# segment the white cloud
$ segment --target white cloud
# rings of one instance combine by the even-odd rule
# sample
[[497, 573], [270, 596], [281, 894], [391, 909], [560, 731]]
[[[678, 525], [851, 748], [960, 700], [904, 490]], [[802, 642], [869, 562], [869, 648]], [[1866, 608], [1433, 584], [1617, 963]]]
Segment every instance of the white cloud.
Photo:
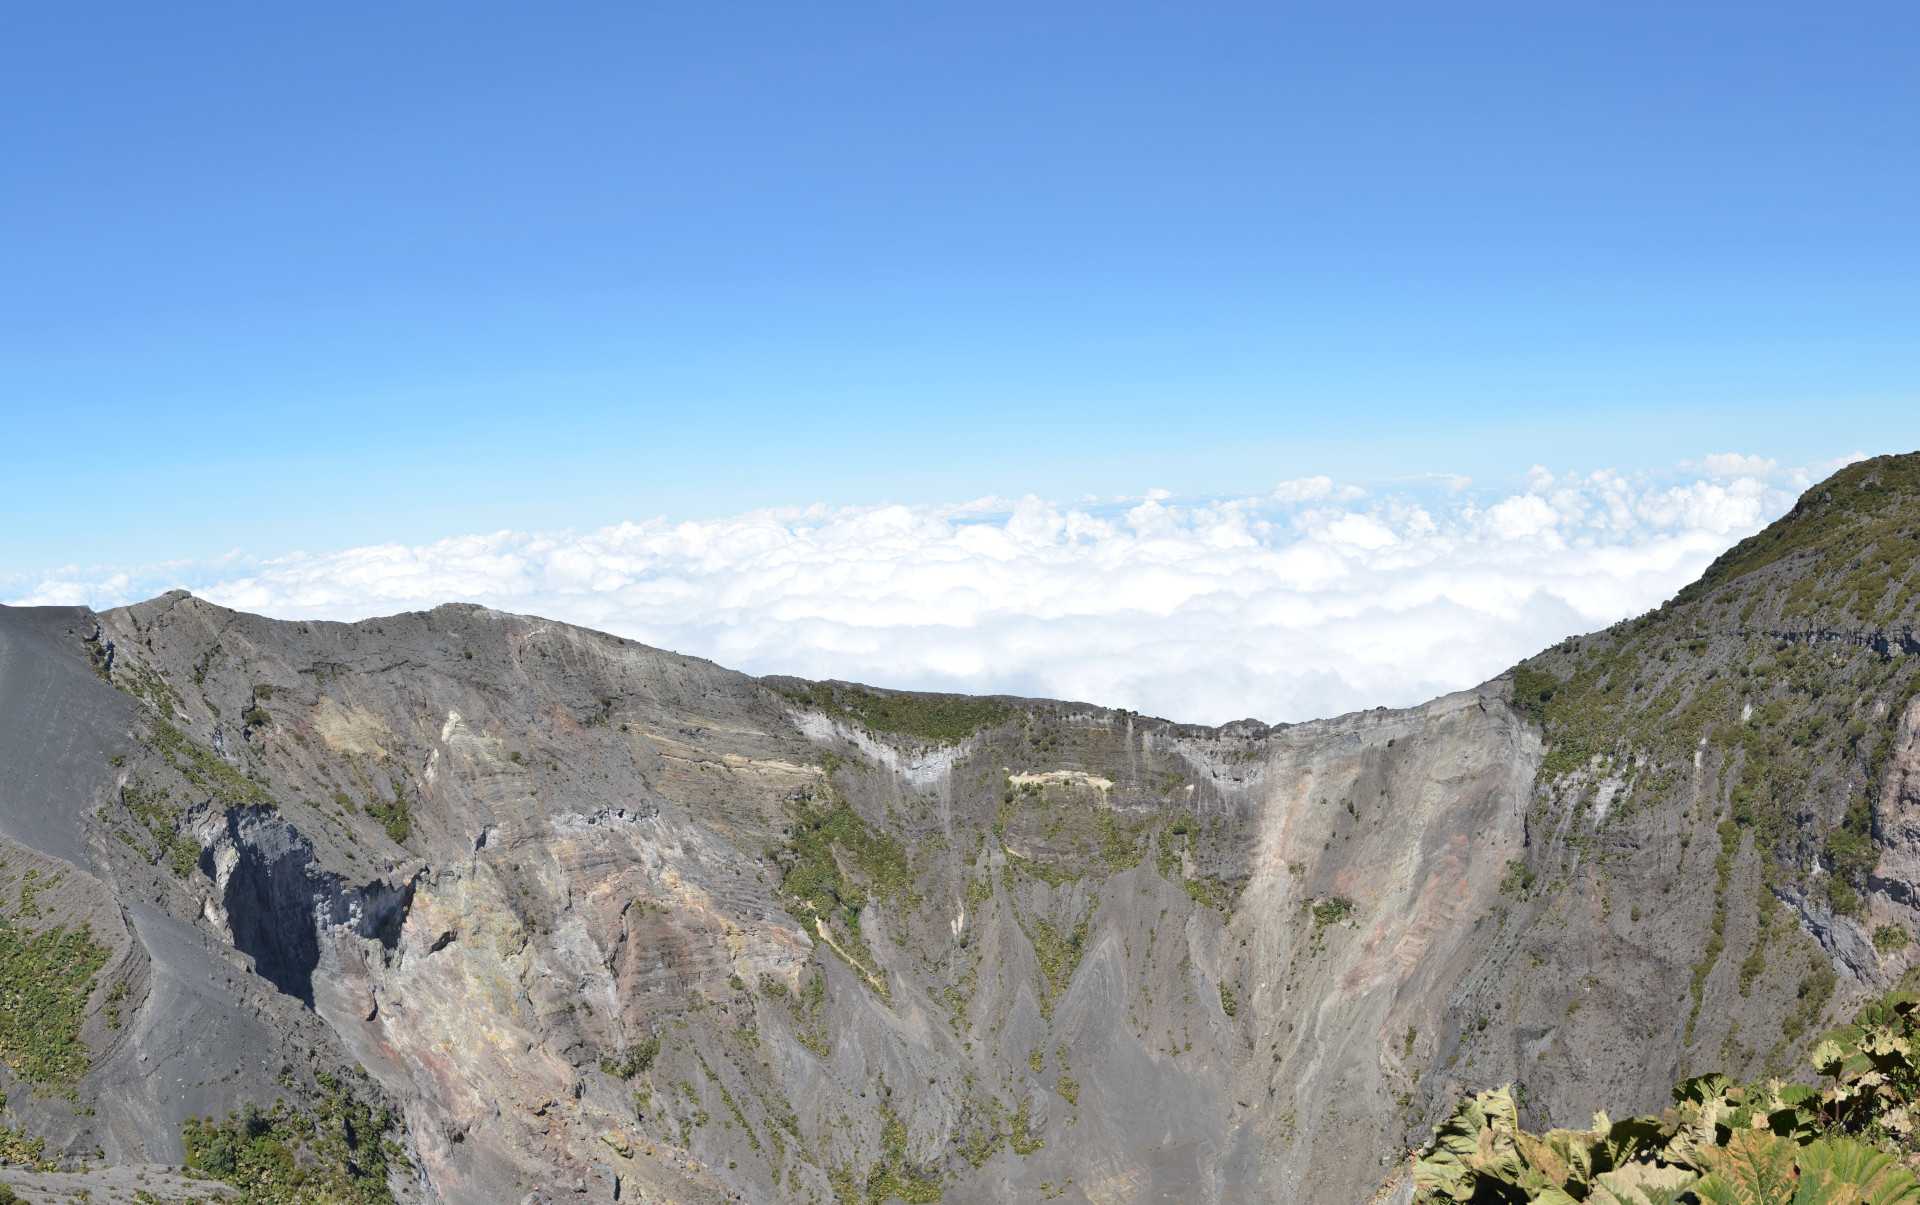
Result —
[[1356, 500], [1366, 496], [1366, 490], [1350, 484], [1336, 484], [1331, 477], [1321, 475], [1283, 481], [1277, 484], [1269, 496], [1273, 502], [1284, 504], [1335, 499], [1343, 501]]
[[1720, 478], [1767, 478], [1777, 470], [1778, 464], [1774, 459], [1734, 452], [1712, 453], [1695, 461], [1685, 462], [1682, 467], [1695, 468], [1711, 477]]
[[1448, 475], [1374, 494], [1319, 476], [1282, 483], [1263, 495], [1185, 502], [1162, 490], [1075, 504], [986, 498], [946, 507], [803, 507], [689, 522], [629, 521], [586, 532], [473, 534], [439, 541], [141, 571], [64, 569], [14, 583], [19, 602], [118, 604], [179, 584], [224, 605], [290, 618], [357, 618], [458, 600], [549, 616], [703, 656], [751, 673], [785, 672], [909, 687], [1011, 692], [1089, 700], [1187, 720], [1299, 719], [1378, 704], [1405, 705], [1483, 680], [1551, 642], [1652, 607], [1697, 575], [1719, 552], [1785, 510], [1804, 471], [1725, 453], [1691, 464], [1691, 480], [1531, 469], [1523, 492], [1489, 496]]
[[1490, 508], [1486, 513], [1486, 518], [1494, 533], [1505, 540], [1522, 540], [1547, 534], [1556, 528], [1560, 517], [1553, 506], [1538, 495], [1528, 494], [1508, 498]]
[[33, 606], [84, 605], [95, 599], [106, 599], [118, 602], [131, 598], [134, 588], [132, 576], [124, 572], [109, 574], [103, 577], [87, 577], [76, 567], [69, 567], [38, 579], [25, 594], [7, 601], [8, 605]]
[[1326, 538], [1337, 544], [1367, 551], [1377, 551], [1397, 543], [1398, 539], [1391, 528], [1376, 518], [1363, 514], [1345, 514], [1326, 524], [1324, 531]]

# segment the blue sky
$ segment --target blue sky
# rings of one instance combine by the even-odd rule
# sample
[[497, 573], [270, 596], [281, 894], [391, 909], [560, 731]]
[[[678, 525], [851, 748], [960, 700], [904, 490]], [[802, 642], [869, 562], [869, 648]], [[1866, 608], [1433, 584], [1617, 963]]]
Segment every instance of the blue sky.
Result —
[[938, 503], [990, 493], [1240, 495], [1311, 473], [1371, 484], [1431, 471], [1516, 489], [1529, 465], [1640, 470], [1727, 448], [1798, 464], [1920, 445], [1919, 10], [1911, 5], [965, 5], [936, 6], [134, 6], [15, 6], [0, 50], [0, 571], [127, 564], [646, 519], [727, 515], [770, 504]]

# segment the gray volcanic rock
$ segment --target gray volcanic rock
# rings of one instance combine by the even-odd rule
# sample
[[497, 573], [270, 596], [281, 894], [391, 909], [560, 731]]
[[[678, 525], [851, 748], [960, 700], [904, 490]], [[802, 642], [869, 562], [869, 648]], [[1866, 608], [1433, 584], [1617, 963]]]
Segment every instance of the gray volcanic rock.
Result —
[[[948, 1199], [1218, 1200], [1370, 1188], [1406, 1139], [1408, 1117], [1388, 1105], [1410, 1080], [1384, 1035], [1442, 1031], [1446, 996], [1476, 955], [1475, 927], [1515, 849], [1539, 743], [1492, 686], [1408, 712], [1371, 712], [1313, 725], [1202, 730], [1083, 705], [1005, 700], [965, 739], [946, 743], [861, 724], [855, 713], [689, 659], [558, 624], [462, 606], [352, 625], [276, 623], [173, 595], [121, 611], [38, 626], [38, 655], [69, 668], [61, 688], [109, 721], [71, 780], [73, 828], [42, 852], [68, 855], [129, 911], [97, 927], [121, 941], [138, 1010], [84, 1087], [98, 1115], [64, 1144], [71, 1151], [114, 1134], [110, 1159], [178, 1159], [180, 1122], [286, 1094], [273, 1075], [296, 1040], [318, 1067], [359, 1065], [403, 1112], [420, 1191], [439, 1200], [495, 1200], [577, 1184], [666, 1200], [831, 1198], [848, 1182], [911, 1194], [939, 1181]], [[837, 807], [828, 871], [869, 898], [857, 922], [795, 901], [796, 829]], [[171, 783], [197, 854], [187, 872], [171, 875], [112, 795]], [[88, 667], [88, 646], [110, 639], [117, 691]], [[638, 1049], [657, 1051], [630, 1079], [621, 1065]], [[23, 820], [44, 806], [39, 795], [7, 804]], [[166, 729], [199, 752], [170, 756]]]
[[127, 745], [135, 705], [115, 692], [100, 690], [89, 664], [76, 655], [80, 633], [97, 634], [100, 626], [92, 613], [80, 608], [6, 608], [0, 617], [0, 712], [8, 720], [0, 729], [0, 764], [6, 768], [6, 806], [0, 809], [0, 836], [75, 865], [86, 862], [84, 830], [88, 813], [113, 778], [108, 756]]
[[[1406, 1199], [1405, 1156], [1462, 1089], [1517, 1081], [1530, 1124], [1658, 1105], [1676, 1074], [1718, 1066], [1746, 1074], [1788, 1061], [1820, 1019], [1897, 976], [1914, 956], [1877, 948], [1872, 926], [1914, 923], [1920, 711], [1897, 622], [1826, 640], [1786, 609], [1808, 576], [1791, 557], [1626, 626], [1545, 653], [1511, 676], [1417, 707], [1294, 725], [1187, 726], [1079, 703], [908, 694], [740, 673], [564, 624], [461, 605], [351, 624], [268, 621], [177, 593], [114, 612], [0, 609], [0, 912], [17, 936], [85, 925], [101, 952], [78, 1023], [84, 1070], [33, 1080], [21, 1036], [0, 1026], [1, 1120], [84, 1177], [183, 1159], [183, 1122], [276, 1103], [325, 1113], [341, 1089], [396, 1112], [387, 1194], [423, 1200], [1301, 1202]], [[1845, 826], [1870, 792], [1878, 866], [1848, 898]], [[1804, 775], [1756, 780], [1763, 759], [1799, 733]], [[1843, 692], [1852, 721], [1814, 718]]]

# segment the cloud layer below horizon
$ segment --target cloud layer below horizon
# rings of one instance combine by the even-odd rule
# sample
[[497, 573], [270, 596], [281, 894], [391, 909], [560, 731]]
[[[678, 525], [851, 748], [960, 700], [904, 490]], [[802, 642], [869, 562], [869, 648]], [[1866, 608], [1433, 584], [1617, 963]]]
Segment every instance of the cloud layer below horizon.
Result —
[[886, 685], [1084, 699], [1189, 721], [1298, 720], [1376, 705], [1406, 705], [1480, 682], [1554, 641], [1652, 608], [1696, 576], [1717, 554], [1786, 510], [1799, 490], [1838, 465], [1785, 468], [1758, 458], [1718, 453], [1657, 478], [1601, 470], [1561, 476], [1536, 467], [1523, 490], [1491, 498], [1446, 477], [1368, 491], [1320, 477], [1284, 482], [1265, 494], [1187, 502], [1162, 494], [1064, 505], [1033, 497], [942, 506], [813, 507], [686, 522], [627, 522], [580, 533], [495, 532], [432, 542], [102, 573], [71, 569], [12, 580], [12, 603], [118, 605], [179, 585], [222, 605], [287, 618], [352, 619], [461, 601], [547, 616], [703, 656], [747, 672], [842, 678]]

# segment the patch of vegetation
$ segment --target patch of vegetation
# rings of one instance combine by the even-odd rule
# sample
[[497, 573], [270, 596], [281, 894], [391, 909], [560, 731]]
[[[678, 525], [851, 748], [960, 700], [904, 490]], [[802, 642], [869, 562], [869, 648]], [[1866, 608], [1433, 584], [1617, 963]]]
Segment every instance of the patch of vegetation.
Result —
[[628, 1048], [617, 1058], [602, 1058], [599, 1068], [605, 1073], [622, 1080], [630, 1080], [649, 1069], [659, 1054], [661, 1042], [656, 1034]]
[[824, 713], [873, 732], [910, 736], [942, 745], [961, 742], [982, 729], [1002, 724], [1014, 716], [1016, 710], [1003, 700], [991, 697], [878, 690], [851, 684], [783, 680], [769, 684], [792, 703]]
[[1897, 952], [1906, 948], [1911, 943], [1911, 936], [1906, 929], [1892, 924], [1882, 924], [1873, 931], [1872, 940], [1876, 950], [1884, 954]]
[[1007, 1141], [1004, 1110], [996, 1098], [989, 1096], [982, 1098], [970, 1098], [963, 1106], [960, 1122], [954, 1130], [958, 1152], [971, 1166], [978, 1168], [985, 1164]]
[[1733, 700], [1725, 682], [1687, 683], [1655, 693], [1645, 688], [1659, 677], [1644, 664], [1647, 653], [1661, 641], [1635, 633], [1606, 648], [1601, 638], [1592, 638], [1565, 682], [1531, 662], [1515, 668], [1516, 693], [1524, 680], [1530, 693], [1516, 696], [1516, 708], [1543, 724], [1548, 746], [1540, 771], [1541, 780], [1549, 782], [1589, 768], [1596, 758], [1630, 761], [1629, 750], [1649, 750], [1661, 761], [1689, 760], [1696, 742], [1712, 723], [1725, 719]]
[[1100, 837], [1100, 858], [1111, 872], [1123, 871], [1139, 864], [1143, 856], [1140, 840], [1142, 825], [1124, 823], [1112, 810], [1102, 809], [1095, 815]]
[[[857, 931], [859, 914], [871, 897], [914, 904], [911, 867], [904, 848], [892, 836], [874, 830], [836, 793], [823, 800], [815, 793], [796, 800], [787, 846], [775, 855], [783, 868], [782, 890], [790, 899], [803, 902], [814, 915], [838, 916]], [[843, 870], [843, 857], [860, 881]]]
[[[18, 1128], [0, 1125], [0, 1166], [16, 1166], [38, 1171], [55, 1171], [58, 1165], [45, 1158], [45, 1140]], [[6, 1097], [0, 1094], [0, 1111], [6, 1107]], [[7, 1197], [0, 1197], [0, 1205], [5, 1205]]]
[[1079, 881], [1083, 876], [1082, 872], [1071, 870], [1056, 864], [1027, 858], [1002, 847], [1007, 863], [1012, 869], [1055, 887]]
[[[45, 1140], [14, 1127], [0, 1126], [0, 1165], [22, 1167], [37, 1171], [57, 1171], [57, 1164], [45, 1158]], [[0, 1202], [20, 1200], [9, 1192], [8, 1196], [0, 1197]]]
[[789, 829], [787, 844], [772, 854], [782, 869], [781, 893], [789, 910], [811, 930], [816, 920], [831, 924], [835, 943], [883, 998], [889, 996], [886, 981], [861, 932], [863, 912], [872, 898], [915, 906], [921, 901], [913, 889], [911, 867], [904, 848], [891, 836], [873, 829], [835, 792], [825, 796], [810, 792], [793, 801], [794, 822]]
[[152, 841], [154, 848], [148, 855], [154, 862], [164, 861], [175, 876], [183, 878], [195, 870], [202, 850], [198, 841], [180, 830], [181, 809], [174, 804], [168, 792], [142, 781], [130, 781], [121, 789], [121, 802]]
[[266, 789], [243, 774], [210, 750], [200, 745], [164, 719], [155, 719], [146, 743], [189, 783], [208, 792], [214, 801], [229, 807], [241, 806], [274, 807], [274, 801]]
[[1192, 900], [1203, 907], [1225, 913], [1229, 912], [1235, 895], [1234, 889], [1223, 879], [1211, 875], [1184, 879], [1181, 886]]
[[1829, 832], [1826, 840], [1825, 858], [1831, 870], [1828, 886], [1829, 903], [1841, 914], [1858, 916], [1863, 914], [1862, 894], [1868, 877], [1877, 863], [1879, 852], [1871, 839], [1872, 809], [1868, 799], [1863, 793], [1853, 800], [1840, 827]]
[[704, 1057], [697, 1052], [695, 1056], [707, 1080], [715, 1086], [733, 1122], [739, 1125], [746, 1137], [750, 1148], [755, 1151], [763, 1150], [758, 1133], [748, 1120], [737, 1100]]
[[104, 681], [111, 681], [110, 667], [111, 656], [100, 637], [101, 633], [97, 631], [81, 638], [88, 657], [89, 665], [95, 675]]
[[1064, 933], [1047, 921], [1037, 918], [1022, 922], [1033, 949], [1046, 986], [1041, 998], [1042, 1014], [1050, 1017], [1054, 1001], [1069, 985], [1084, 953], [1084, 944], [1088, 929], [1088, 919], [1083, 917], [1070, 932]]
[[1229, 1019], [1237, 1016], [1238, 1006], [1237, 995], [1229, 985], [1222, 983], [1218, 989], [1221, 1008], [1223, 1012]]
[[1713, 562], [1698, 581], [1680, 591], [1676, 601], [1692, 601], [1787, 558], [1798, 556], [1810, 563], [1802, 569], [1803, 580], [1840, 579], [1833, 599], [1852, 609], [1863, 594], [1874, 594], [1867, 582], [1853, 579], [1851, 571], [1861, 566], [1866, 554], [1878, 552], [1871, 563], [1886, 565], [1889, 576], [1895, 565], [1909, 565], [1920, 552], [1920, 531], [1914, 527], [1915, 504], [1920, 498], [1920, 456], [1881, 456], [1849, 465], [1801, 496], [1787, 516], [1727, 551]]
[[1766, 970], [1766, 949], [1775, 935], [1780, 918], [1781, 908], [1774, 900], [1769, 886], [1763, 876], [1756, 901], [1756, 929], [1751, 948], [1739, 969], [1739, 991], [1742, 996], [1749, 995], [1753, 985]]
[[1204, 907], [1228, 914], [1238, 894], [1237, 886], [1218, 876], [1205, 874], [1190, 878], [1184, 876], [1184, 852], [1192, 850], [1205, 831], [1197, 819], [1184, 814], [1175, 816], [1159, 833], [1156, 867], [1162, 877], [1179, 883], [1191, 900]]
[[1498, 889], [1500, 894], [1518, 900], [1524, 900], [1532, 890], [1536, 880], [1536, 876], [1523, 859], [1509, 859]]
[[1029, 1102], [1023, 1097], [1012, 1118], [1008, 1140], [1010, 1149], [1016, 1154], [1025, 1157], [1037, 1152], [1045, 1145], [1044, 1140], [1031, 1133], [1031, 1121], [1029, 1113]]
[[1727, 892], [1733, 860], [1739, 849], [1742, 830], [1731, 820], [1722, 822], [1718, 827], [1720, 846], [1715, 863], [1716, 878], [1708, 939], [1700, 957], [1693, 965], [1689, 989], [1691, 1002], [1685, 1029], [1684, 1041], [1692, 1041], [1702, 1003], [1705, 984], [1725, 947], [1725, 929], [1728, 909]]
[[1184, 815], [1178, 815], [1159, 834], [1156, 868], [1163, 878], [1180, 879], [1183, 867], [1182, 853], [1189, 847], [1191, 834], [1195, 826], [1190, 818]]
[[824, 1017], [826, 983], [824, 974], [816, 970], [811, 973], [799, 992], [785, 997], [794, 1021], [795, 1036], [801, 1045], [824, 1060], [830, 1053]]
[[38, 868], [29, 868], [23, 873], [18, 890], [18, 917], [23, 918], [37, 918], [43, 914], [37, 902], [39, 894], [58, 885], [63, 874], [57, 872], [52, 878], [42, 880]]
[[976, 911], [991, 900], [993, 892], [992, 877], [987, 874], [969, 880], [964, 893], [965, 905], [969, 911]]
[[157, 671], [143, 663], [122, 660], [113, 684], [125, 693], [140, 701], [164, 720], [172, 720], [180, 710], [182, 705], [179, 694]]
[[1816, 954], [1812, 966], [1797, 984], [1795, 1005], [1781, 1023], [1782, 1043], [1792, 1043], [1818, 1022], [1831, 998], [1837, 983], [1836, 973], [1822, 955]]
[[1314, 902], [1310, 909], [1316, 933], [1332, 925], [1337, 924], [1355, 915], [1357, 909], [1355, 904], [1347, 898], [1335, 896]]
[[1079, 1091], [1079, 1085], [1077, 1081], [1070, 1073], [1063, 1071], [1058, 1078], [1056, 1085], [1056, 1091], [1071, 1105], [1077, 1106]]
[[279, 1102], [269, 1111], [251, 1105], [221, 1121], [192, 1118], [182, 1128], [188, 1171], [239, 1187], [241, 1201], [254, 1205], [389, 1205], [394, 1199], [387, 1184], [390, 1173], [407, 1167], [402, 1149], [393, 1136], [398, 1123], [389, 1110], [374, 1110], [334, 1077], [322, 1076], [322, 1100], [311, 1110]]
[[1072, 780], [1027, 781], [1015, 784], [1008, 775], [991, 826], [1015, 870], [1056, 887], [1094, 875], [1117, 873], [1138, 865], [1146, 854], [1146, 835], [1161, 817], [1156, 811], [1131, 816], [1108, 805], [1105, 793], [1095, 786]]
[[21, 1081], [69, 1090], [89, 1068], [91, 1055], [79, 1034], [96, 976], [108, 958], [108, 948], [95, 941], [88, 925], [71, 928], [60, 924], [37, 932], [26, 929], [16, 917], [0, 916], [0, 1059]]
[[203, 689], [213, 662], [224, 654], [224, 649], [217, 642], [207, 648], [196, 660], [192, 673], [195, 686]]
[[396, 844], [403, 844], [410, 836], [412, 827], [410, 802], [403, 787], [396, 785], [393, 800], [389, 802], [376, 799], [366, 805], [365, 812], [381, 824], [387, 836]]
[[1547, 707], [1563, 684], [1551, 674], [1528, 664], [1524, 663], [1514, 669], [1512, 694], [1513, 704], [1516, 709], [1537, 723], [1545, 723]]
[[118, 1031], [123, 1026], [122, 1008], [129, 994], [128, 981], [122, 980], [115, 984], [107, 996], [104, 1007], [108, 1028]]
[[907, 1134], [905, 1124], [884, 1104], [880, 1110], [883, 1123], [881, 1158], [868, 1171], [863, 1180], [857, 1182], [844, 1171], [838, 1179], [830, 1179], [840, 1200], [847, 1205], [881, 1205], [894, 1199], [916, 1205], [942, 1200], [942, 1180], [934, 1171], [913, 1165], [906, 1156]]

